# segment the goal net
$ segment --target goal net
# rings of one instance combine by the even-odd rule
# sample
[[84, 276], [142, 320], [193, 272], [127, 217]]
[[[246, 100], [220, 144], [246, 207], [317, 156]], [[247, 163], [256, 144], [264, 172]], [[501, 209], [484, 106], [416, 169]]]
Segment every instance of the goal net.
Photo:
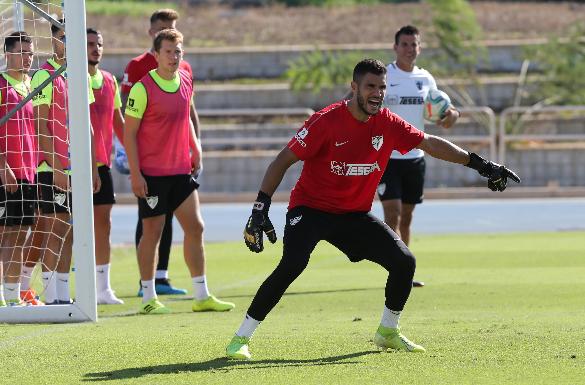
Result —
[[[0, 171], [2, 185], [0, 193], [0, 246], [1, 268], [0, 323], [75, 322], [97, 320], [93, 227], [93, 216], [85, 12], [85, 0], [0, 0], [0, 31], [6, 52], [0, 61]], [[64, 46], [67, 59], [60, 67], [58, 52]], [[53, 172], [51, 165], [61, 163], [65, 173]], [[29, 80], [39, 68], [44, 76]], [[32, 306], [31, 302], [46, 302], [52, 305]], [[31, 38], [29, 43], [19, 32], [25, 31]], [[52, 99], [47, 105], [40, 102], [47, 97]]]

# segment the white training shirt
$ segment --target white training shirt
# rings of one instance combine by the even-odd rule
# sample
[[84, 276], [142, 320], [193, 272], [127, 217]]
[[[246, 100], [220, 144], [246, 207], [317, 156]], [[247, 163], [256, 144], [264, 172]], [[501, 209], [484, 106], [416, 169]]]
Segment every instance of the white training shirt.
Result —
[[[424, 122], [423, 117], [424, 101], [430, 89], [437, 89], [435, 80], [429, 72], [416, 66], [414, 67], [412, 72], [407, 72], [402, 70], [393, 62], [387, 66], [387, 90], [383, 105], [420, 130], [424, 132]], [[392, 151], [391, 159], [412, 159], [424, 156], [424, 152], [416, 148], [402, 156], [398, 151]]]

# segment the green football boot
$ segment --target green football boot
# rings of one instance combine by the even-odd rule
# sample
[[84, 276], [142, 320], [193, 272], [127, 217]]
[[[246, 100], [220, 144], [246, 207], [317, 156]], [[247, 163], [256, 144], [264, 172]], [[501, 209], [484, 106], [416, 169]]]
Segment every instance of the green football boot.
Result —
[[374, 343], [379, 347], [385, 349], [393, 349], [398, 351], [415, 352], [426, 352], [425, 348], [410, 341], [405, 336], [401, 334], [399, 328], [388, 328], [380, 325], [374, 337]]
[[141, 314], [166, 314], [171, 313], [171, 310], [168, 308], [163, 304], [156, 298], [153, 298], [147, 302], [142, 304], [139, 310], [140, 315]]
[[0, 300], [0, 307], [6, 307], [7, 305], [5, 301], [6, 300]]
[[213, 311], [222, 312], [231, 310], [236, 307], [234, 303], [222, 301], [218, 299], [215, 296], [211, 295], [209, 297], [203, 300], [194, 300], [192, 306], [192, 312]]
[[251, 353], [249, 352], [249, 348], [248, 343], [249, 345], [250, 338], [246, 337], [242, 337], [235, 335], [230, 342], [226, 348], [226, 354], [229, 359], [240, 360], [251, 360]]

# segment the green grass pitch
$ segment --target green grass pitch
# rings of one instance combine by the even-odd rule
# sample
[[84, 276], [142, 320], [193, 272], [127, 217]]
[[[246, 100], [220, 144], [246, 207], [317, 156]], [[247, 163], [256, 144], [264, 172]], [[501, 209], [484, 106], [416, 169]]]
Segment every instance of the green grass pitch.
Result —
[[[111, 384], [461, 384], [583, 384], [585, 380], [585, 235], [580, 232], [485, 235], [416, 236], [411, 246], [418, 259], [417, 279], [425, 281], [427, 286], [413, 291], [401, 320], [404, 334], [427, 348], [426, 354], [386, 353], [377, 351], [371, 341], [383, 309], [385, 274], [380, 267], [368, 262], [352, 264], [335, 249], [324, 242], [318, 247], [308, 267], [257, 331], [250, 346], [255, 360], [248, 362], [231, 362], [223, 358], [225, 346], [238, 326], [258, 286], [278, 262], [281, 245], [271, 245], [260, 255], [251, 254], [241, 243], [220, 243], [207, 245], [208, 273], [211, 290], [218, 296], [235, 302], [237, 306], [231, 313], [190, 313], [190, 300], [176, 297], [161, 297], [175, 313], [165, 316], [137, 316], [137, 268], [133, 249], [115, 248], [113, 259], [113, 286], [126, 303], [122, 306], [99, 306], [99, 323], [48, 325], [0, 325], [1, 384], [66, 384], [103, 382]], [[190, 281], [177, 246], [171, 259], [171, 276], [177, 286], [190, 288]]]

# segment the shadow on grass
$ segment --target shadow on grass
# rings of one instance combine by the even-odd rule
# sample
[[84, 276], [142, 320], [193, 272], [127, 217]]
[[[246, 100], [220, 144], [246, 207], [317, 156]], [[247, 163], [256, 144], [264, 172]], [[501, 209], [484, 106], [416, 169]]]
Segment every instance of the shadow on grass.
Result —
[[[372, 287], [368, 288], [355, 288], [343, 289], [325, 290], [303, 291], [297, 291], [285, 292], [283, 296], [309, 295], [322, 294], [335, 293], [350, 292], [373, 291], [379, 291], [385, 289], [382, 287]], [[250, 294], [228, 295], [226, 296], [222, 295], [220, 299], [250, 298], [252, 298], [256, 293], [252, 293]], [[193, 300], [193, 297], [168, 296], [165, 300], [171, 302], [176, 301], [180, 301]]]
[[165, 374], [175, 374], [187, 372], [200, 372], [213, 371], [226, 372], [232, 370], [243, 370], [264, 368], [301, 367], [331, 365], [341, 365], [356, 364], [360, 361], [343, 361], [350, 359], [372, 354], [380, 354], [380, 351], [374, 350], [370, 351], [365, 351], [342, 355], [312, 359], [284, 359], [280, 360], [276, 359], [272, 359], [253, 361], [236, 361], [225, 358], [218, 358], [211, 360], [202, 362], [170, 364], [121, 369], [120, 370], [92, 373], [88, 373], [84, 376], [83, 381], [101, 381], [127, 379], [140, 378], [148, 375]]

